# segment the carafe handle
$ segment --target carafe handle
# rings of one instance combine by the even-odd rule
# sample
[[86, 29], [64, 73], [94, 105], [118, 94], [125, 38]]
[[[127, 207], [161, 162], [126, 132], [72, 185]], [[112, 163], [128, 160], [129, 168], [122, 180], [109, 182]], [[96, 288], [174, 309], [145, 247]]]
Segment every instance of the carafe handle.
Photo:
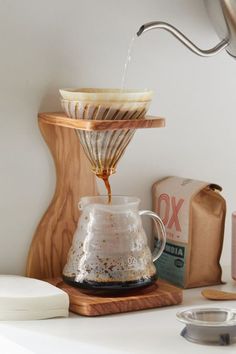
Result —
[[152, 254], [153, 258], [153, 262], [157, 260], [161, 255], [164, 250], [166, 242], [166, 234], [165, 227], [160, 217], [155, 213], [151, 211], [147, 210], [143, 210], [139, 211], [139, 213], [140, 216], [146, 215], [144, 216], [150, 216], [153, 220], [155, 224], [157, 230], [157, 234], [155, 235], [155, 239], [159, 242], [155, 242], [155, 246]]

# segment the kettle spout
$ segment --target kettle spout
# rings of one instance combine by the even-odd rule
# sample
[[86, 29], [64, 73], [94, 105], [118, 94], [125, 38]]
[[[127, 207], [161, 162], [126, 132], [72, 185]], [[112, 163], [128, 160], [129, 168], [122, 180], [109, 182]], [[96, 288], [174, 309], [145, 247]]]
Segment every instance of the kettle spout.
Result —
[[139, 29], [137, 33], [136, 32], [137, 36], [140, 36], [143, 32], [145, 28], [145, 25], [142, 25]]
[[203, 50], [198, 47], [190, 40], [180, 31], [176, 28], [168, 23], [159, 21], [153, 21], [155, 22], [150, 22], [145, 24], [140, 27], [137, 33], [138, 37], [142, 35], [144, 33], [150, 30], [157, 29], [163, 29], [167, 31], [173, 35], [189, 49], [196, 54], [200, 56], [208, 57], [217, 54], [222, 50], [226, 48], [229, 44], [229, 39], [223, 39], [221, 42], [211, 49]]

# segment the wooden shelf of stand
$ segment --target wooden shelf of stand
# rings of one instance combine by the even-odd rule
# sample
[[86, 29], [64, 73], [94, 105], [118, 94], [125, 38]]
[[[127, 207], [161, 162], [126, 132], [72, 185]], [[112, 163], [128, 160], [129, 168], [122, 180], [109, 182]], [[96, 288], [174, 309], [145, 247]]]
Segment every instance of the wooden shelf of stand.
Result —
[[160, 128], [165, 127], [165, 119], [160, 117], [150, 116], [146, 116], [145, 119], [135, 120], [88, 120], [68, 118], [65, 113], [59, 112], [53, 113], [39, 113], [38, 117], [39, 117], [40, 121], [46, 124], [59, 126], [68, 128], [77, 129], [88, 131], [94, 131], [92, 130], [101, 131], [111, 130], [128, 129], [135, 129], [156, 128]]

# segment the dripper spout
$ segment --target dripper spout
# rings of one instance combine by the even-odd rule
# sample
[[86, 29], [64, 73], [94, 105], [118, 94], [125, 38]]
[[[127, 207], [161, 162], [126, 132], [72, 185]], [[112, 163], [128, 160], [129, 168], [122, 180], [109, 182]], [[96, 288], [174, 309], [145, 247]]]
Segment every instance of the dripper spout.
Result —
[[210, 49], [204, 50], [199, 48], [180, 31], [176, 28], [168, 23], [159, 21], [153, 21], [155, 22], [150, 22], [145, 24], [140, 27], [137, 33], [138, 38], [140, 36], [144, 33], [150, 30], [157, 29], [163, 29], [167, 31], [173, 35], [189, 49], [197, 55], [206, 57], [211, 56], [218, 54], [218, 53], [229, 45], [229, 41], [228, 39], [224, 39], [214, 47]]

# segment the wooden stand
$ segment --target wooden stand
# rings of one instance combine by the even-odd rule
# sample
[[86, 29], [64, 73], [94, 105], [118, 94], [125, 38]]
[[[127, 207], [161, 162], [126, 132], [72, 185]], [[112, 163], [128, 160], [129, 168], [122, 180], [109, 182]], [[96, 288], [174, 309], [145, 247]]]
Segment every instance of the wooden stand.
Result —
[[39, 126], [42, 134], [52, 154], [55, 164], [57, 179], [55, 193], [50, 205], [39, 224], [30, 247], [28, 257], [26, 275], [32, 277], [40, 279], [51, 278], [61, 276], [71, 244], [74, 232], [76, 228], [79, 217], [78, 202], [82, 196], [91, 195], [97, 195], [96, 176], [91, 172], [89, 163], [83, 151], [76, 133], [75, 129], [104, 131], [106, 130], [153, 128], [163, 127], [166, 121], [162, 118], [148, 117], [142, 120], [81, 120], [69, 118], [63, 113], [58, 113], [41, 113], [38, 115], [39, 119]]
[[104, 131], [109, 130], [127, 129], [158, 128], [166, 126], [163, 118], [148, 117], [142, 120], [115, 120], [111, 121], [89, 120], [80, 120], [68, 118], [62, 113], [40, 113], [39, 118], [39, 126], [42, 134], [53, 156], [56, 168], [57, 182], [53, 199], [37, 228], [29, 251], [26, 272], [27, 276], [42, 279], [51, 278], [50, 282], [66, 291], [70, 297], [70, 310], [76, 313], [88, 316], [95, 316], [143, 309], [177, 304], [182, 301], [182, 291], [176, 287], [160, 282], [150, 287], [122, 297], [113, 297], [89, 296], [77, 289], [63, 283], [60, 279], [62, 272], [77, 224], [79, 217], [79, 213], [77, 205], [81, 196], [98, 194], [94, 173], [90, 172], [90, 167], [81, 147], [75, 129]]

